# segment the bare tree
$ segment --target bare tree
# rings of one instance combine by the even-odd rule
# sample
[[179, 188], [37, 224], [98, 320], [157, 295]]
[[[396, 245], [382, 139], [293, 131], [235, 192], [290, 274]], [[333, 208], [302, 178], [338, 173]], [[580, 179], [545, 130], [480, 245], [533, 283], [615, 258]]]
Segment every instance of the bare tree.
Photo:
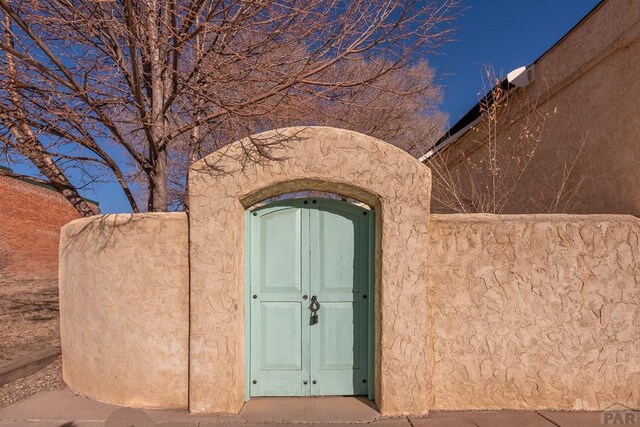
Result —
[[[239, 138], [267, 129], [274, 129], [288, 126], [323, 125], [355, 130], [391, 143], [418, 157], [443, 133], [446, 116], [437, 109], [442, 95], [441, 90], [434, 82], [434, 70], [427, 65], [426, 61], [420, 61], [396, 72], [380, 76], [373, 83], [365, 82], [354, 88], [332, 88], [323, 91], [299, 92], [271, 104], [266, 110], [250, 115], [230, 118], [210, 132], [208, 138], [194, 139], [192, 144], [175, 144], [169, 175], [169, 194], [172, 207], [186, 204], [185, 178], [188, 172], [188, 167], [194, 160]], [[351, 74], [363, 75], [369, 71], [369, 63], [359, 61], [346, 63], [334, 67], [335, 79], [346, 78]], [[253, 140], [253, 144], [244, 154], [253, 161], [261, 161], [257, 156], [268, 156], [270, 147], [279, 145], [278, 141]], [[199, 135], [205, 127], [198, 127]]]
[[[0, 135], [5, 154], [26, 156], [84, 215], [88, 213], [78, 200], [77, 184], [111, 176], [118, 181], [134, 212], [140, 211], [134, 189], [143, 188], [149, 211], [165, 211], [177, 200], [184, 200], [186, 167], [210, 151], [254, 132], [289, 124], [334, 124], [365, 131], [394, 140], [410, 149], [426, 139], [441, 120], [432, 107], [439, 94], [433, 87], [431, 70], [420, 60], [448, 38], [456, 0], [354, 0], [346, 1], [312, 0], [287, 2], [234, 0], [50, 0], [42, 2], [23, 0], [0, 0], [4, 37], [0, 45], [0, 56], [5, 66], [0, 69]], [[403, 127], [419, 118], [421, 124], [405, 132]], [[378, 112], [377, 121], [360, 111]]]
[[572, 206], [583, 178], [575, 176], [575, 166], [585, 142], [576, 154], [565, 161], [561, 178], [550, 188], [539, 189], [536, 195], [526, 192], [522, 186], [543, 143], [548, 122], [555, 113], [555, 109], [548, 110], [548, 88], [533, 95], [524, 88], [513, 88], [504, 80], [497, 78], [494, 69], [485, 65], [483, 78], [485, 95], [479, 102], [479, 116], [462, 140], [448, 144], [445, 139], [440, 147], [433, 147], [424, 162], [431, 168], [434, 177], [432, 199], [437, 209], [462, 213], [502, 213], [516, 206], [536, 205], [536, 211], [551, 212], [565, 212]]
[[[420, 156], [443, 134], [446, 115], [437, 110], [443, 95], [441, 89], [434, 82], [435, 78], [434, 71], [426, 62], [420, 62], [403, 70], [402, 74], [391, 74], [379, 77], [373, 84], [365, 84], [356, 91], [350, 90], [334, 91], [333, 97], [340, 96], [340, 102], [329, 105], [327, 101], [315, 98], [317, 106], [311, 110], [319, 123], [355, 130], [391, 143], [403, 149], [416, 157]], [[338, 68], [339, 72], [348, 75], [349, 73], [362, 74], [363, 63], [350, 64], [351, 69], [345, 70]]]
[[[69, 181], [64, 173], [44, 147], [31, 126], [25, 111], [21, 106], [20, 86], [16, 62], [12, 56], [7, 56], [5, 67], [5, 77], [2, 88], [6, 91], [7, 98], [13, 107], [9, 107], [5, 104], [0, 104], [0, 121], [6, 128], [7, 133], [0, 138], [7, 148], [12, 147], [33, 163], [59, 192], [64, 195], [79, 213], [85, 217], [95, 213], [93, 209], [80, 195], [77, 190]], [[10, 30], [10, 20], [5, 15], [4, 20], [5, 30], [3, 36], [3, 43], [12, 48], [16, 47]]]

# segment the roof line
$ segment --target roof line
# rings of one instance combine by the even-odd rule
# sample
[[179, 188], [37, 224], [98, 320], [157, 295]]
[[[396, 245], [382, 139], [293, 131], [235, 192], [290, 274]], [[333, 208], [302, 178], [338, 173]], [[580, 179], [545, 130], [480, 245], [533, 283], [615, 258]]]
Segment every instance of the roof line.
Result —
[[[486, 95], [482, 98], [463, 116], [441, 136], [429, 150], [429, 151], [419, 158], [422, 163], [429, 158], [432, 151], [436, 152], [443, 148], [446, 141], [461, 131], [467, 132], [470, 125], [480, 117], [481, 113], [481, 105], [492, 102], [492, 91], [499, 85], [501, 89], [509, 90], [516, 86], [510, 84], [507, 78], [504, 78], [495, 86], [490, 89]], [[594, 7], [557, 41], [534, 60], [530, 65], [526, 67], [528, 69], [534, 65], [562, 42], [579, 27], [583, 24], [599, 9], [609, 0], [602, 0]]]
[[[41, 179], [24, 175], [15, 174], [11, 168], [4, 166], [0, 165], [0, 174], [32, 185], [50, 190], [60, 194], [60, 192], [52, 185]], [[85, 197], [81, 196], [82, 199], [95, 205], [99, 207], [99, 202]]]

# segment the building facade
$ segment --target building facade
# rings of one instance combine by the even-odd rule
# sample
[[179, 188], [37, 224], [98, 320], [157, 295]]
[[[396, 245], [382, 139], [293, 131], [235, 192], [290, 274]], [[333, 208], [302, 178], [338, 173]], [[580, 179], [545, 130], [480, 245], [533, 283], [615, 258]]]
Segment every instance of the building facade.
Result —
[[0, 173], [0, 282], [43, 280], [57, 280], [58, 272], [58, 251], [60, 230], [63, 225], [72, 220], [79, 218], [79, 214], [63, 196], [52, 188], [35, 180], [10, 176], [10, 170], [4, 168]]
[[[640, 80], [636, 77], [640, 64], [640, 4], [633, 0], [604, 0], [568, 33], [530, 66], [502, 81], [446, 134], [422, 159], [433, 171], [432, 212], [545, 213], [614, 213], [640, 215], [640, 96]], [[491, 108], [500, 102], [501, 107]]]

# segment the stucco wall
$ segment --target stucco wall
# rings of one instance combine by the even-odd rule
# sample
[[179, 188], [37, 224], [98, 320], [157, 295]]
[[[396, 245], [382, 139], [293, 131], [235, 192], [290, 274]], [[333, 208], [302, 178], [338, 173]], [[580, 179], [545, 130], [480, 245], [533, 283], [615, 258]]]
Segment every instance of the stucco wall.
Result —
[[188, 408], [188, 375], [189, 285], [187, 216], [183, 213], [150, 213], [131, 215], [106, 215], [76, 220], [64, 226], [61, 233], [59, 284], [64, 379], [71, 389], [102, 401], [136, 407]]
[[[355, 198], [372, 206], [376, 212], [374, 380], [375, 402], [384, 415], [427, 413], [427, 385], [415, 379], [427, 377], [427, 292], [426, 288], [430, 189], [430, 170], [405, 152], [387, 143], [356, 132], [326, 127], [296, 127], [267, 132], [237, 142], [214, 153], [193, 165], [189, 173], [190, 204], [191, 308], [190, 388], [190, 409], [195, 412], [238, 412], [243, 405], [245, 396], [245, 342], [244, 217], [245, 209], [266, 197], [303, 190], [325, 190]], [[258, 157], [254, 144], [261, 144], [271, 157]]]
[[629, 216], [514, 215], [504, 216], [478, 214], [474, 215], [431, 215], [430, 228], [429, 286], [430, 338], [430, 410], [482, 409], [602, 409], [614, 402], [636, 408], [640, 405], [640, 219]]
[[[423, 413], [429, 410], [499, 409], [603, 409], [613, 403], [640, 408], [640, 219], [629, 216], [603, 215], [430, 215], [429, 229], [428, 276], [398, 279], [397, 286], [378, 291], [376, 346], [379, 373], [377, 402], [385, 412]], [[187, 219], [182, 213], [132, 215], [108, 215], [73, 221], [62, 229], [60, 255], [60, 297], [64, 379], [73, 390], [102, 401], [136, 407], [188, 408], [201, 413], [203, 400], [188, 404], [189, 306]], [[244, 385], [241, 372], [244, 329], [239, 311], [242, 304], [209, 289], [198, 292], [211, 309], [228, 312], [224, 326], [231, 333], [223, 347], [196, 347], [197, 351], [222, 359], [208, 365], [217, 376], [235, 369], [226, 389], [218, 389], [217, 401], [233, 402]], [[212, 376], [201, 369], [191, 371], [191, 380], [200, 385]], [[420, 247], [395, 248], [396, 254], [418, 253]], [[399, 389], [402, 381], [414, 381], [420, 388]], [[197, 344], [204, 332], [191, 337]], [[203, 267], [192, 260], [194, 271]], [[201, 328], [209, 317], [201, 315]], [[410, 400], [412, 390], [422, 392]], [[417, 376], [407, 378], [408, 368]]]
[[[640, 129], [640, 82], [636, 72], [640, 67], [640, 4], [635, 0], [610, 0], [604, 2], [597, 10], [535, 63], [535, 79], [527, 88], [513, 91], [509, 104], [509, 111], [503, 112], [498, 129], [498, 160], [504, 157], [504, 163], [499, 165], [501, 176], [506, 176], [509, 170], [519, 173], [511, 154], [515, 152], [521, 163], [528, 159], [525, 154], [504, 146], [520, 142], [519, 137], [528, 131], [536, 132], [538, 125], [542, 128], [541, 143], [531, 145], [536, 151], [502, 213], [539, 213], [554, 212], [640, 215], [640, 145], [639, 141]], [[448, 196], [447, 184], [460, 177], [460, 187], [468, 188], [470, 182], [476, 182], [476, 189], [484, 187], [481, 180], [493, 178], [483, 167], [481, 173], [467, 161], [459, 159], [462, 152], [476, 166], [480, 165], [480, 155], [488, 156], [486, 141], [489, 132], [481, 122], [444, 152], [452, 174], [443, 179], [434, 171], [432, 211], [441, 213], [450, 211], [437, 200]], [[559, 194], [562, 198], [556, 207], [555, 197]], [[535, 113], [528, 109], [535, 104]], [[503, 182], [511, 182], [508, 177]]]

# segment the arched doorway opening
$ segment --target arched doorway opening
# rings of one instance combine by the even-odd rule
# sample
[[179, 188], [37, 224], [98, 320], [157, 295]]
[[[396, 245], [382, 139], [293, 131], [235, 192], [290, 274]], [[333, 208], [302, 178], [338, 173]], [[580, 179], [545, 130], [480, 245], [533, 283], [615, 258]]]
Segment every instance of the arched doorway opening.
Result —
[[247, 319], [245, 336], [246, 398], [262, 396], [319, 396], [348, 395], [373, 397], [374, 238], [375, 230], [375, 211], [357, 200], [326, 192], [308, 191], [289, 194], [267, 200], [248, 209], [246, 213], [245, 294]]

